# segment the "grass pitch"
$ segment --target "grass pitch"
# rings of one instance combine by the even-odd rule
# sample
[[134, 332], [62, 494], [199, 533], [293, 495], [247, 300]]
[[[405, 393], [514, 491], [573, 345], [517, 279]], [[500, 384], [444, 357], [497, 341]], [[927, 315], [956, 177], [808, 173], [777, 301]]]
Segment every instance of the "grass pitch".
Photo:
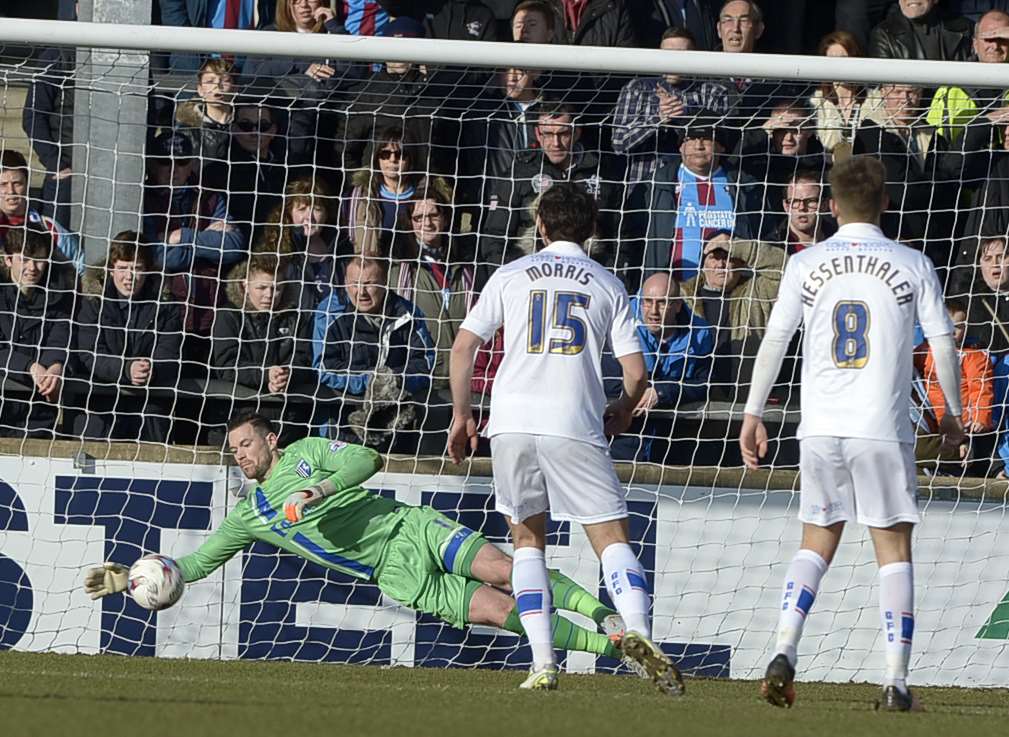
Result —
[[182, 661], [110, 656], [75, 656], [10, 652], [0, 652], [0, 735], [7, 737], [90, 735], [96, 736], [251, 737], [259, 735], [302, 737], [377, 735], [397, 737], [506, 735], [510, 737], [556, 737], [602, 735], [617, 737], [733, 735], [757, 736], [850, 737], [874, 734], [904, 737], [1008, 734], [1009, 691], [932, 688], [917, 690], [928, 711], [914, 714], [881, 714], [872, 709], [879, 688], [864, 684], [798, 684], [798, 702], [792, 711], [775, 709], [757, 700], [755, 682], [688, 679], [686, 696], [678, 700], [660, 695], [648, 683], [634, 678], [602, 675], [562, 677], [561, 690], [553, 693], [519, 692], [519, 672], [417, 669], [269, 662]]

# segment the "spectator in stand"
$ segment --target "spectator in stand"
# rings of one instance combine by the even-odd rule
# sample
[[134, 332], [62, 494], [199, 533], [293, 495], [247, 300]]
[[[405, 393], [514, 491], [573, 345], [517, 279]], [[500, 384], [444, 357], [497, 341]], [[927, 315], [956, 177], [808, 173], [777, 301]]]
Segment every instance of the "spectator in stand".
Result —
[[718, 0], [640, 0], [630, 3], [630, 11], [636, 26], [636, 32], [640, 45], [646, 48], [653, 48], [659, 45], [663, 37], [661, 29], [679, 28], [688, 32], [697, 50], [712, 51], [716, 49], [718, 44], [717, 27]]
[[[983, 110], [1004, 106], [1009, 99], [1005, 90], [1001, 88], [943, 86], [939, 88], [933, 96], [927, 116], [928, 123], [936, 128], [938, 135], [945, 137], [955, 143], [963, 134], [966, 126]], [[976, 24], [972, 45], [975, 58], [980, 63], [1003, 64], [1009, 59], [1009, 13], [999, 10], [993, 10], [984, 14]]]
[[[735, 402], [747, 394], [755, 356], [775, 301], [787, 258], [783, 250], [760, 242], [735, 240], [724, 232], [713, 235], [704, 246], [702, 266], [697, 276], [682, 284], [681, 291], [688, 308], [714, 328], [715, 355], [711, 389], [713, 396]], [[782, 372], [790, 375], [790, 368]]]
[[822, 172], [805, 170], [798, 172], [790, 178], [786, 186], [785, 195], [781, 203], [786, 216], [768, 238], [769, 242], [781, 245], [788, 254], [792, 255], [831, 236], [836, 228], [827, 206]]
[[590, 247], [593, 257], [605, 263], [613, 261], [618, 209], [623, 200], [622, 189], [623, 174], [615, 160], [587, 150], [579, 143], [582, 131], [570, 105], [550, 101], [539, 106], [536, 133], [539, 150], [529, 150], [518, 155], [511, 178], [495, 180], [489, 185], [481, 225], [480, 262], [499, 265], [505, 260], [510, 249], [517, 248], [527, 253], [533, 252], [537, 236], [534, 226], [533, 202], [556, 181], [575, 182], [595, 197], [600, 208], [600, 218], [595, 239]]
[[[274, 11], [273, 0], [159, 0], [162, 24], [169, 26], [248, 30], [261, 27], [271, 21]], [[201, 61], [198, 55], [187, 53], [171, 53], [170, 66], [176, 72], [196, 70], [199, 66]], [[289, 0], [279, 0], [277, 4], [279, 10], [280, 5]]]
[[[9, 230], [3, 242], [3, 264], [0, 270], [0, 373], [4, 384], [0, 400], [0, 437], [52, 437], [58, 418], [58, 405], [70, 341], [70, 327], [74, 306], [74, 277], [68, 266], [52, 264], [53, 242], [48, 231], [29, 226]], [[9, 380], [29, 388], [31, 394], [27, 396], [8, 385]]]
[[[659, 77], [647, 77], [635, 79], [627, 83], [621, 92], [613, 120], [613, 148], [616, 153], [629, 157], [628, 181], [634, 183], [649, 182], [664, 156], [673, 154], [679, 147], [679, 127], [703, 110], [721, 116], [729, 113], [730, 93], [726, 85], [717, 81], [685, 79], [673, 73]], [[663, 34], [658, 48], [670, 51], [683, 51], [696, 50], [694, 38], [689, 31], [679, 27], [670, 27]]]
[[[844, 151], [850, 152], [855, 133], [860, 125], [866, 106], [882, 105], [878, 93], [874, 98], [874, 102], [867, 101], [865, 88], [858, 84], [843, 82], [825, 82], [816, 89], [811, 99], [816, 118], [816, 134], [826, 151], [839, 155]], [[845, 31], [835, 31], [823, 37], [818, 47], [818, 55], [834, 58], [860, 58], [865, 56], [864, 50], [854, 35]]]
[[227, 289], [230, 308], [219, 310], [213, 331], [212, 378], [231, 384], [246, 386], [262, 394], [314, 396], [317, 374], [312, 370], [311, 313], [301, 313], [298, 309], [296, 291], [278, 282], [279, 258], [268, 254], [253, 254], [248, 261], [236, 265], [229, 274]]
[[195, 153], [204, 167], [217, 163], [223, 163], [227, 160], [232, 137], [233, 120], [235, 116], [234, 103], [234, 71], [232, 63], [224, 59], [214, 58], [203, 62], [197, 76], [197, 99], [188, 100], [178, 105], [175, 115], [176, 127], [193, 139]]
[[513, 11], [510, 24], [512, 33], [512, 40], [519, 42], [544, 44], [557, 42], [557, 20], [553, 9], [548, 0], [524, 0], [516, 5]]
[[701, 263], [703, 246], [715, 232], [726, 231], [743, 238], [756, 236], [760, 228], [763, 187], [745, 174], [729, 168], [723, 162], [723, 156], [732, 144], [725, 131], [712, 116], [702, 114], [690, 122], [684, 131], [678, 157], [670, 158], [656, 172], [650, 209], [651, 213], [643, 262], [646, 273], [673, 269], [674, 277], [681, 281], [694, 277]]
[[341, 0], [337, 5], [340, 20], [346, 33], [351, 35], [370, 36], [376, 35], [389, 20], [389, 16], [378, 0]]
[[389, 275], [389, 285], [398, 295], [416, 306], [424, 316], [436, 352], [433, 378], [436, 388], [447, 388], [449, 359], [451, 348], [463, 320], [476, 301], [478, 294], [478, 268], [474, 264], [473, 248], [466, 242], [472, 239], [451, 235], [453, 199], [451, 189], [441, 180], [435, 179], [424, 189], [420, 190], [401, 212], [401, 223]]
[[[337, 252], [337, 230], [334, 224], [338, 207], [337, 199], [325, 181], [319, 178], [303, 177], [292, 181], [285, 190], [283, 202], [277, 205], [269, 216], [267, 224], [254, 242], [253, 253], [273, 254], [280, 259], [280, 289], [293, 289], [299, 298], [295, 301], [301, 311], [314, 311], [337, 290], [342, 281]], [[335, 298], [338, 305], [346, 304], [341, 294]]]
[[498, 38], [498, 29], [494, 13], [485, 5], [477, 0], [379, 0], [380, 4], [392, 18], [410, 17], [424, 24], [425, 37], [449, 40], [475, 40], [492, 41], [503, 40]]
[[[22, 113], [22, 128], [39, 160], [46, 169], [41, 196], [41, 212], [60, 223], [70, 223], [70, 204], [72, 191], [73, 135], [76, 58], [76, 49], [70, 45], [43, 49], [36, 62], [45, 69], [44, 73], [34, 76], [26, 96]], [[60, 0], [59, 20], [76, 20], [76, 3]]]
[[84, 273], [84, 252], [77, 235], [69, 232], [58, 222], [44, 215], [31, 205], [28, 198], [29, 188], [29, 170], [27, 161], [22, 153], [9, 149], [0, 151], [0, 249], [9, 232], [29, 227], [45, 230], [50, 233], [55, 253], [68, 262], [72, 264], [78, 273]]
[[352, 190], [346, 200], [346, 211], [344, 220], [354, 252], [370, 256], [385, 255], [389, 253], [401, 211], [414, 196], [426, 170], [426, 153], [423, 146], [417, 144], [410, 131], [398, 126], [381, 129], [374, 137], [366, 157], [369, 166], [356, 172], [351, 179]]
[[235, 225], [230, 215], [228, 198], [221, 189], [208, 187], [194, 161], [193, 145], [188, 137], [178, 132], [165, 132], [157, 136], [148, 148], [147, 179], [145, 185], [142, 223], [144, 241], [151, 244], [155, 262], [169, 276], [169, 289], [175, 298], [187, 304], [185, 326], [188, 334], [184, 347], [185, 357], [194, 362], [197, 373], [205, 371], [209, 346], [203, 338], [209, 338], [214, 316], [214, 308], [223, 302], [223, 292], [220, 283], [224, 273], [234, 264], [244, 258], [247, 248], [247, 239], [242, 229]]
[[870, 55], [877, 58], [909, 59], [947, 61], [967, 61], [971, 54], [971, 23], [965, 18], [958, 16], [947, 16], [937, 6], [939, 0], [899, 0], [898, 4], [891, 8], [886, 18], [871, 31], [869, 45]]
[[563, 43], [583, 46], [634, 47], [638, 46], [634, 23], [627, 0], [550, 0], [553, 8], [558, 39]]
[[89, 269], [83, 280], [83, 298], [73, 330], [77, 375], [86, 385], [86, 401], [81, 404], [85, 411], [76, 416], [72, 424], [74, 436], [88, 439], [168, 442], [174, 401], [156, 393], [149, 393], [143, 390], [175, 387], [179, 375], [182, 336], [180, 308], [176, 304], [162, 300], [164, 282], [154, 263], [150, 248], [139, 244], [140, 236], [137, 232], [123, 231], [112, 239], [103, 267]]
[[[671, 410], [688, 403], [703, 402], [707, 396], [715, 344], [713, 329], [708, 323], [685, 306], [677, 283], [666, 274], [656, 273], [645, 280], [639, 293], [631, 299], [631, 307], [636, 318], [638, 338], [641, 346], [650, 383], [633, 413], [637, 419], [624, 434], [613, 440], [610, 451], [613, 459], [666, 462], [666, 443], [660, 440], [670, 438], [673, 428], [672, 416], [650, 412], [653, 410]], [[622, 380], [618, 362], [608, 353], [603, 355], [607, 394], [612, 397], [620, 396]]]

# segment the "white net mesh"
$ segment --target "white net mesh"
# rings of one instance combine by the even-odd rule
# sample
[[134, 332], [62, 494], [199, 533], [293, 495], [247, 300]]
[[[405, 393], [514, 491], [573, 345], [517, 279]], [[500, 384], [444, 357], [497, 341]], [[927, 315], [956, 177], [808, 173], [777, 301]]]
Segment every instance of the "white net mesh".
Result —
[[[283, 444], [311, 434], [368, 445], [398, 458], [368, 486], [410, 504], [429, 504], [504, 545], [504, 522], [492, 512], [487, 445], [464, 473], [441, 459], [451, 412], [447, 383], [448, 349], [494, 267], [538, 247], [533, 212], [537, 196], [558, 181], [572, 181], [596, 196], [601, 217], [589, 250], [635, 293], [653, 391], [632, 430], [611, 445], [631, 494], [631, 532], [654, 587], [656, 638], [694, 674], [755, 678], [773, 638], [781, 577], [796, 542], [798, 358], [789, 361], [772, 396], [770, 474], [743, 474], [735, 439], [751, 366], [787, 257], [832, 233], [826, 178], [832, 162], [853, 152], [878, 156], [886, 164], [890, 202], [883, 230], [923, 250], [936, 262], [965, 325], [974, 455], [966, 467], [940, 458], [935, 440], [935, 380], [923, 351], [917, 408], [921, 470], [936, 478], [921, 487], [925, 521], [917, 533], [918, 631], [912, 668], [923, 682], [997, 684], [1009, 682], [1003, 581], [1006, 505], [989, 480], [1001, 470], [1006, 354], [1004, 131], [1001, 90], [840, 85], [705, 77], [626, 77], [600, 71], [579, 73], [274, 57], [165, 57], [56, 47], [3, 65], [0, 235], [7, 255], [0, 293], [1, 435], [6, 438], [0, 469], [0, 644], [41, 650], [448, 665], [524, 666], [529, 655], [515, 637], [479, 628], [463, 633], [383, 599], [378, 589], [259, 544], [189, 591], [179, 606], [155, 616], [122, 599], [94, 605], [78, 590], [82, 562], [131, 561], [151, 550], [179, 556], [196, 548], [234, 505], [220, 451], [228, 418], [239, 410], [257, 409], [280, 423]], [[810, 679], [873, 679], [881, 670], [871, 548], [857, 535], [843, 544], [800, 650]], [[564, 523], [551, 529], [551, 563], [593, 591], [600, 591], [598, 565], [581, 530]], [[480, 351], [472, 392], [484, 418], [502, 349], [500, 337]], [[573, 653], [570, 668], [614, 667], [614, 662]], [[677, 294], [653, 275], [672, 277]]]

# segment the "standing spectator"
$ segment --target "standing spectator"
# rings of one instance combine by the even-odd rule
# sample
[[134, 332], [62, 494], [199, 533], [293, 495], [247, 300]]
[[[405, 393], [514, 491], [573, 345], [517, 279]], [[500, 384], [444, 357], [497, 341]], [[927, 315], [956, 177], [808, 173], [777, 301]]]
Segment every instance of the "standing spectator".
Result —
[[[811, 101], [816, 117], [816, 135], [827, 151], [840, 153], [845, 150], [850, 153], [851, 145], [867, 104], [865, 90], [861, 85], [845, 82], [825, 82], [814, 91]], [[834, 58], [859, 58], [865, 56], [863, 48], [854, 35], [845, 31], [835, 31], [823, 37], [817, 49], [818, 55]], [[881, 102], [877, 94], [875, 105], [879, 106]]]
[[789, 179], [781, 205], [786, 215], [776, 230], [772, 231], [768, 238], [771, 243], [780, 244], [788, 254], [792, 255], [831, 236], [836, 229], [830, 215], [826, 203], [825, 191], [822, 172], [805, 170], [798, 172]]
[[966, 61], [971, 56], [971, 40], [972, 30], [970, 22], [961, 16], [946, 17], [937, 7], [939, 0], [899, 0], [898, 4], [891, 8], [886, 18], [871, 31], [869, 45], [870, 55], [877, 58], [909, 59], [947, 61]]
[[73, 436], [87, 439], [168, 442], [174, 403], [162, 393], [149, 393], [143, 390], [174, 388], [179, 375], [182, 334], [181, 312], [178, 305], [162, 300], [163, 278], [156, 270], [149, 246], [138, 245], [140, 235], [131, 231], [123, 231], [112, 239], [105, 264], [99, 269], [89, 269], [83, 281], [84, 298], [74, 325], [74, 344], [79, 376], [86, 384], [85, 412], [73, 421]]
[[[636, 329], [645, 362], [649, 383], [633, 414], [637, 419], [623, 435], [614, 439], [610, 447], [613, 459], [665, 462], [665, 443], [660, 440], [670, 438], [673, 428], [672, 416], [651, 412], [651, 410], [671, 410], [688, 403], [705, 401], [711, 377], [714, 348], [714, 331], [708, 323], [685, 306], [677, 283], [666, 274], [656, 273], [645, 280], [639, 293], [631, 299], [631, 307], [636, 319]], [[607, 394], [612, 397], [619, 396], [622, 386], [619, 364], [607, 353], [604, 359]]]
[[450, 40], [472, 40], [495, 41], [499, 40], [496, 20], [492, 11], [485, 5], [477, 0], [379, 0], [380, 4], [392, 18], [408, 17], [423, 23], [425, 31], [424, 35], [430, 38]]
[[625, 0], [551, 0], [553, 6], [558, 37], [562, 43], [574, 45], [616, 47], [637, 47], [635, 27], [629, 8], [630, 3]]
[[[160, 0], [161, 21], [163, 25], [200, 28], [239, 29], [254, 29], [263, 26], [272, 19], [274, 11], [274, 0]], [[200, 64], [199, 56], [189, 53], [171, 53], [170, 65], [174, 72], [197, 70]], [[276, 4], [278, 8], [284, 3], [294, 3], [298, 0], [278, 0]]]
[[[976, 117], [980, 110], [1003, 105], [1009, 98], [1004, 89], [997, 88], [942, 86], [934, 93], [927, 117], [929, 124], [936, 128], [938, 135], [943, 136], [954, 143], [962, 136], [966, 125]], [[1009, 13], [999, 10], [986, 12], [977, 23], [972, 43], [973, 52], [979, 63], [1003, 64], [1009, 59]]]
[[524, 0], [516, 5], [512, 13], [510, 25], [512, 33], [512, 40], [520, 42], [544, 44], [557, 42], [557, 19], [553, 9], [548, 0]]
[[340, 20], [346, 33], [351, 35], [368, 36], [376, 36], [389, 19], [389, 15], [378, 0], [341, 0], [338, 4]]
[[402, 223], [389, 274], [389, 286], [401, 297], [415, 305], [424, 316], [435, 350], [434, 381], [439, 388], [447, 388], [449, 358], [452, 345], [462, 321], [475, 303], [477, 296], [477, 270], [472, 253], [463, 252], [465, 238], [458, 236], [453, 238], [450, 232], [453, 202], [451, 190], [440, 180], [434, 180], [427, 189], [419, 191], [401, 212]]
[[223, 163], [227, 160], [232, 136], [232, 125], [234, 118], [234, 72], [232, 63], [219, 57], [204, 61], [197, 75], [197, 99], [185, 101], [177, 106], [175, 116], [176, 127], [188, 135], [193, 141], [196, 156], [200, 158], [201, 166], [205, 167], [209, 164]]
[[10, 149], [5, 149], [0, 154], [0, 248], [9, 232], [27, 227], [49, 231], [53, 243], [54, 251], [63, 259], [72, 264], [78, 273], [82, 273], [84, 269], [84, 252], [77, 235], [69, 232], [58, 222], [42, 214], [30, 204], [28, 197], [29, 187], [29, 170], [27, 161], [21, 153]]
[[762, 186], [744, 174], [728, 168], [723, 163], [723, 156], [731, 144], [723, 128], [710, 116], [703, 115], [694, 119], [684, 131], [678, 157], [672, 158], [661, 166], [656, 173], [650, 209], [651, 214], [643, 262], [646, 273], [673, 269], [677, 280], [689, 279], [695, 275], [701, 262], [703, 244], [716, 232], [725, 231], [742, 238], [758, 235], [763, 204]]
[[630, 4], [630, 10], [636, 26], [636, 33], [640, 45], [646, 48], [653, 48], [659, 45], [663, 29], [679, 28], [688, 32], [693, 40], [697, 50], [712, 51], [716, 49], [718, 42], [716, 27], [717, 23], [719, 0], [639, 0]]
[[732, 240], [725, 232], [712, 237], [704, 246], [702, 267], [697, 276], [682, 285], [681, 292], [689, 308], [715, 329], [715, 357], [712, 375], [712, 394], [734, 402], [746, 394], [753, 368], [752, 364], [776, 298], [787, 256], [783, 250], [755, 241]]
[[[52, 239], [48, 231], [28, 227], [9, 230], [4, 240], [0, 288], [0, 372], [4, 385], [0, 402], [0, 437], [52, 437], [58, 418], [58, 406], [70, 340], [70, 326], [73, 310], [73, 278], [66, 266], [50, 266], [53, 249]], [[31, 395], [26, 396], [6, 384], [9, 380], [30, 388]]]
[[414, 196], [426, 170], [426, 157], [424, 149], [402, 127], [394, 126], [383, 129], [376, 134], [366, 155], [367, 167], [356, 172], [351, 179], [352, 190], [346, 201], [345, 224], [355, 253], [369, 255], [388, 254], [401, 211]]

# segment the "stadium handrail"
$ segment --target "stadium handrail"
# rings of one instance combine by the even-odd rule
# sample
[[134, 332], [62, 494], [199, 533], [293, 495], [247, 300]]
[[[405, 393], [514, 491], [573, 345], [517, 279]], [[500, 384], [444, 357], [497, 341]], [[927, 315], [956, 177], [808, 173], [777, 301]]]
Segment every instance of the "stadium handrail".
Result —
[[[0, 42], [142, 51], [153, 50], [310, 58], [332, 58], [353, 61], [387, 61], [486, 67], [515, 67], [576, 71], [605, 71], [618, 74], [671, 74], [815, 81], [836, 78], [855, 83], [896, 82], [933, 86], [939, 81], [948, 85], [1009, 87], [1009, 65], [956, 62], [802, 56], [684, 51], [673, 54], [662, 50], [538, 44], [524, 44], [518, 58], [515, 43], [270, 32], [5, 18], [0, 27]], [[474, 44], [480, 44], [480, 54], [473, 54]]]

